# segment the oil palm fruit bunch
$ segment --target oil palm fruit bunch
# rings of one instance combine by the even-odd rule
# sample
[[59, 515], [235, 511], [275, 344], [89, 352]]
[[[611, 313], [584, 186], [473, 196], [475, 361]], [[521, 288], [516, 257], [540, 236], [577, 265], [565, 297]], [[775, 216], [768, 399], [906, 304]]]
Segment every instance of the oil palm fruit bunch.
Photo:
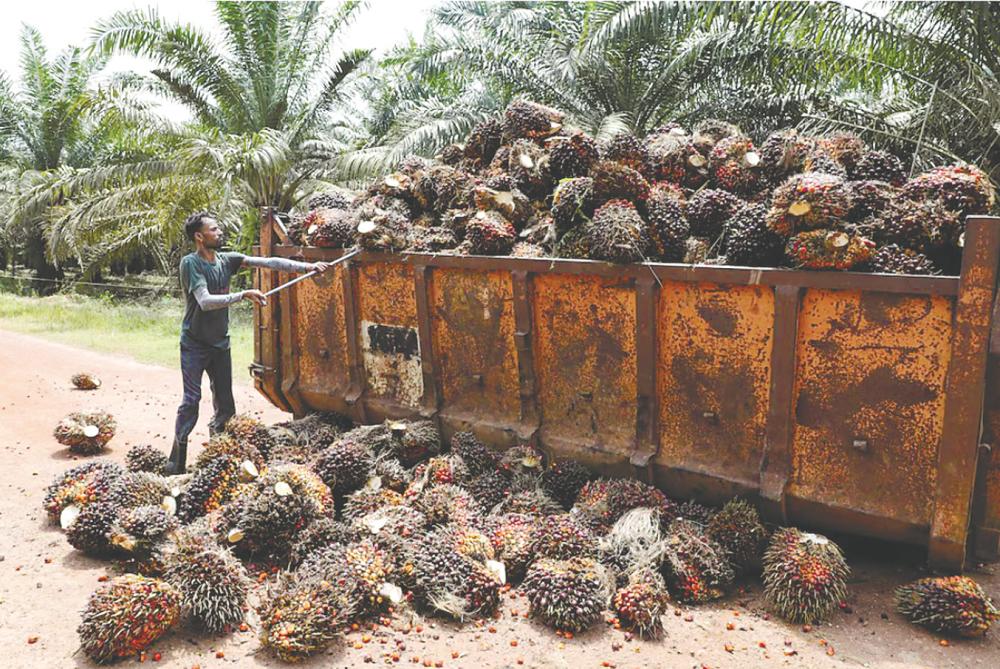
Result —
[[595, 559], [583, 557], [577, 557], [564, 560], [546, 558], [535, 561], [528, 570], [523, 583], [523, 590], [530, 603], [530, 614], [545, 624], [558, 630], [578, 633], [591, 627], [599, 621], [611, 595], [612, 580], [604, 567]]
[[90, 597], [82, 615], [82, 619], [77, 629], [82, 649], [89, 658], [101, 664], [136, 655], [169, 631], [176, 625], [180, 617], [180, 593], [166, 581], [128, 574], [115, 578], [99, 587]]
[[502, 189], [492, 188], [485, 185], [479, 185], [472, 189], [473, 203], [477, 209], [487, 211], [495, 211], [501, 214], [512, 223], [516, 229], [520, 230], [535, 212], [530, 201], [517, 187]]
[[788, 262], [797, 267], [813, 270], [849, 270], [859, 268], [869, 263], [874, 255], [876, 247], [875, 243], [868, 239], [859, 235], [853, 235], [837, 230], [813, 230], [797, 234], [789, 240], [785, 251]]
[[845, 181], [839, 177], [822, 173], [805, 173], [791, 177], [775, 189], [767, 219], [768, 227], [775, 233], [784, 237], [788, 237], [800, 231], [827, 228], [835, 229], [843, 223], [851, 208], [851, 193]]
[[766, 205], [755, 203], [746, 203], [726, 224], [724, 230], [725, 251], [727, 264], [758, 267], [777, 266], [784, 257], [785, 240], [769, 228], [766, 220], [768, 209]]
[[628, 167], [638, 172], [645, 170], [647, 165], [647, 157], [642, 142], [633, 134], [629, 132], [619, 132], [602, 144], [600, 154], [602, 160], [615, 162]]
[[756, 508], [743, 499], [732, 499], [719, 512], [713, 515], [706, 527], [709, 537], [716, 541], [728, 554], [730, 562], [737, 575], [748, 572], [758, 564], [767, 538], [767, 533]]
[[297, 534], [290, 548], [289, 563], [291, 567], [296, 568], [307, 558], [319, 549], [333, 545], [343, 545], [353, 542], [357, 537], [357, 532], [347, 523], [328, 516], [313, 519], [301, 532]]
[[[399, 460], [393, 457], [381, 456], [375, 460], [373, 471], [373, 479], [369, 479], [369, 484], [375, 484], [381, 487], [400, 492], [404, 492], [412, 482], [412, 472], [406, 468]], [[372, 480], [377, 477], [377, 481]]]
[[773, 534], [762, 561], [763, 567], [764, 597], [775, 612], [790, 622], [811, 624], [825, 619], [835, 606], [847, 596], [846, 581], [849, 569], [838, 546], [826, 537], [818, 534], [804, 533], [795, 528], [781, 528]]
[[450, 454], [433, 458], [416, 466], [413, 470], [413, 479], [409, 489], [415, 493], [434, 486], [453, 484], [461, 485], [468, 481], [471, 475], [463, 460], [454, 454]]
[[267, 427], [259, 420], [247, 414], [237, 414], [228, 420], [223, 431], [239, 442], [248, 444], [256, 448], [264, 459], [268, 460], [273, 443], [273, 439], [270, 434]]
[[414, 541], [408, 554], [408, 561], [412, 566], [413, 593], [418, 602], [436, 612], [450, 616], [460, 621], [472, 616], [489, 616], [495, 612], [500, 602], [500, 589], [503, 584], [501, 576], [490, 568], [427, 537]]
[[464, 206], [468, 203], [469, 194], [473, 181], [469, 174], [462, 170], [445, 165], [433, 165], [420, 173], [414, 181], [412, 192], [413, 196], [422, 211], [439, 215], [456, 206]]
[[501, 454], [499, 462], [499, 469], [513, 481], [518, 482], [524, 481], [528, 485], [532, 485], [540, 476], [544, 469], [544, 453], [530, 445], [519, 445], [509, 448]]
[[175, 516], [160, 505], [145, 505], [121, 511], [114, 520], [107, 534], [111, 544], [127, 552], [136, 560], [141, 561], [149, 559], [158, 543], [167, 539], [169, 535], [176, 531], [180, 525]]
[[56, 477], [46, 489], [43, 502], [43, 507], [50, 522], [61, 522], [64, 530], [82, 509], [105, 498], [112, 484], [125, 471], [119, 464], [107, 461], [93, 461], [72, 467]]
[[500, 119], [496, 117], [490, 117], [478, 123], [472, 130], [466, 139], [463, 151], [465, 159], [469, 161], [472, 167], [481, 167], [489, 165], [502, 142], [503, 136], [503, 125]]
[[549, 160], [552, 178], [556, 180], [567, 178], [584, 176], [589, 172], [590, 166], [600, 158], [597, 141], [582, 132], [575, 132], [567, 136], [552, 137], [546, 142], [549, 152]]
[[892, 274], [929, 275], [939, 273], [929, 258], [925, 255], [909, 249], [903, 248], [895, 244], [889, 244], [878, 248], [870, 262], [870, 268], [872, 272]]
[[[190, 481], [183, 489], [178, 502], [178, 516], [182, 522], [188, 523], [224, 505], [233, 498], [241, 482], [252, 476], [252, 463], [227, 456], [221, 456], [211, 460], [195, 471]], [[246, 467], [247, 462], [251, 467]]]
[[386, 488], [374, 488], [366, 486], [348, 495], [341, 513], [344, 522], [350, 522], [361, 518], [377, 510], [385, 507], [402, 505], [405, 501], [403, 495], [393, 490]]
[[853, 222], [864, 222], [880, 215], [889, 207], [896, 197], [897, 189], [885, 181], [863, 180], [865, 181], [851, 181], [846, 184], [851, 192], [851, 206], [847, 218]]
[[677, 508], [677, 517], [686, 519], [706, 527], [718, 510], [701, 504], [693, 500], [688, 501], [680, 504]]
[[669, 594], [663, 577], [654, 569], [647, 568], [633, 574], [625, 586], [617, 590], [612, 599], [612, 607], [622, 626], [632, 629], [643, 638], [658, 638], [663, 630], [661, 616], [666, 613], [669, 600]]
[[68, 447], [71, 452], [83, 455], [92, 455], [102, 452], [115, 433], [117, 425], [115, 419], [108, 413], [101, 411], [94, 412], [74, 412], [63, 418], [57, 425], [53, 433], [58, 443]]
[[650, 186], [645, 177], [637, 170], [617, 162], [602, 160], [595, 163], [592, 167], [589, 175], [593, 181], [593, 197], [595, 206], [599, 206], [611, 200], [626, 200], [638, 206], [642, 206], [648, 198], [650, 193]]
[[684, 211], [692, 234], [700, 237], [715, 238], [722, 232], [724, 224], [746, 204], [743, 200], [728, 191], [717, 189], [703, 189], [694, 194], [684, 205]]
[[592, 222], [585, 226], [591, 259], [623, 263], [637, 262], [645, 260], [650, 249], [650, 242], [646, 224], [632, 203], [624, 199], [614, 199], [606, 202], [595, 211]]
[[465, 490], [455, 485], [449, 484], [442, 484], [423, 490], [414, 499], [412, 505], [426, 516], [428, 523], [434, 525], [449, 523], [470, 524], [476, 521], [483, 514], [478, 502]]
[[305, 239], [309, 245], [324, 248], [349, 248], [354, 246], [356, 222], [351, 212], [346, 209], [332, 209], [324, 208], [312, 211], [304, 217], [301, 223], [301, 227]]
[[784, 128], [771, 133], [760, 146], [761, 168], [767, 179], [772, 183], [778, 183], [785, 180], [791, 175], [803, 172], [807, 156], [815, 150], [816, 142], [813, 138], [803, 134], [793, 128]]
[[712, 180], [717, 187], [735, 193], [746, 195], [756, 192], [759, 188], [761, 176], [761, 156], [751, 140], [745, 137], [735, 136], [720, 140], [713, 148], [709, 155], [709, 161]]
[[317, 516], [315, 504], [304, 495], [295, 493], [286, 482], [280, 481], [272, 486], [254, 486], [254, 492], [240, 497], [223, 509], [223, 527], [226, 539], [239, 555], [280, 559], [287, 558], [295, 537]]
[[273, 488], [277, 490], [282, 487], [277, 484], [282, 483], [286, 484], [293, 494], [302, 495], [313, 508], [312, 515], [320, 516], [334, 513], [334, 498], [330, 489], [319, 476], [308, 467], [303, 465], [290, 463], [281, 463], [273, 465], [263, 472], [254, 484], [259, 488]]
[[847, 132], [838, 132], [818, 139], [818, 147], [850, 172], [855, 169], [857, 165], [864, 157], [868, 150], [863, 140], [855, 134]]
[[644, 143], [644, 150], [646, 158], [646, 172], [652, 179], [661, 180], [690, 188], [698, 188], [708, 179], [708, 160], [694, 145], [691, 138], [682, 127], [674, 127], [659, 132], [655, 131], [646, 136]]
[[853, 180], [862, 181], [881, 181], [896, 187], [902, 186], [908, 177], [902, 161], [897, 157], [889, 152], [878, 150], [867, 150], [848, 170], [849, 177]]
[[590, 470], [578, 462], [571, 460], [566, 460], [552, 463], [542, 474], [542, 489], [551, 497], [562, 505], [564, 509], [569, 510], [575, 504], [578, 494], [583, 487], [592, 477]]
[[565, 179], [559, 182], [553, 194], [551, 213], [558, 232], [564, 232], [592, 217], [594, 211], [593, 192], [593, 179], [585, 176], [577, 178]]
[[322, 652], [336, 639], [356, 614], [356, 602], [351, 600], [348, 588], [331, 581], [316, 579], [300, 579], [292, 575], [284, 575], [273, 590], [264, 596], [258, 609], [261, 627], [259, 638], [261, 645], [279, 659], [285, 662], [298, 662]]
[[453, 230], [443, 226], [432, 226], [428, 227], [414, 226], [411, 233], [410, 244], [407, 250], [412, 252], [433, 253], [454, 248], [458, 245], [458, 240]]
[[384, 547], [399, 561], [406, 546], [411, 541], [427, 534], [430, 530], [427, 517], [421, 512], [410, 506], [388, 506], [377, 510], [355, 521], [350, 527], [359, 536], [371, 536], [379, 545]]
[[669, 523], [676, 515], [676, 504], [670, 500], [660, 491], [654, 487], [635, 479], [599, 479], [588, 483], [580, 490], [575, 507], [577, 511], [600, 526], [608, 529], [623, 515], [630, 510], [644, 507], [654, 509], [661, 513], [662, 523]]
[[678, 262], [684, 259], [686, 248], [685, 242], [690, 232], [689, 224], [684, 213], [683, 204], [674, 197], [672, 191], [657, 184], [652, 190], [647, 205], [647, 222], [646, 231], [649, 239], [650, 253], [653, 260], [668, 262]]
[[542, 138], [550, 136], [556, 133], [561, 129], [564, 116], [562, 112], [540, 104], [525, 100], [515, 100], [505, 109], [502, 122], [502, 130], [504, 138], [508, 141], [521, 138]]
[[896, 609], [911, 622], [941, 633], [966, 637], [975, 637], [984, 635], [994, 621], [1000, 620], [1000, 612], [979, 584], [971, 578], [963, 576], [926, 578], [898, 587], [895, 592]]
[[390, 432], [393, 436], [393, 454], [404, 466], [412, 466], [439, 454], [441, 450], [441, 441], [440, 434], [435, 424], [430, 420], [405, 422], [401, 421], [390, 421], [388, 425]]
[[829, 153], [821, 148], [817, 148], [806, 156], [803, 167], [805, 173], [813, 172], [826, 174], [846, 180], [848, 179], [848, 173], [844, 165], [837, 160]]
[[454, 434], [450, 440], [451, 452], [461, 458], [468, 468], [470, 474], [474, 476], [494, 471], [499, 467], [499, 457], [470, 431], [461, 431]]
[[248, 440], [238, 438], [223, 431], [213, 436], [203, 446], [195, 461], [195, 470], [202, 468], [216, 458], [225, 457], [236, 459], [240, 461], [249, 461], [258, 469], [263, 468], [265, 461], [264, 457], [256, 446]]
[[356, 230], [358, 246], [367, 251], [378, 252], [398, 253], [409, 247], [412, 225], [409, 219], [403, 214], [389, 211], [377, 210], [372, 216], [359, 219]]
[[526, 484], [526, 479], [519, 480], [515, 479], [513, 483], [514, 490], [494, 509], [494, 513], [511, 514], [525, 514], [537, 516], [545, 516], [563, 513], [561, 505], [538, 487], [528, 487], [518, 488]]
[[562, 234], [555, 246], [554, 251], [555, 258], [589, 258], [591, 252], [589, 247], [591, 238], [589, 228], [589, 224], [585, 223], [574, 227]]
[[980, 169], [971, 165], [961, 164], [953, 164], [932, 169], [917, 176], [905, 184], [902, 189], [902, 196], [912, 200], [938, 199], [949, 209], [957, 211], [963, 216], [986, 214], [993, 208], [996, 198], [995, 191], [987, 174]]
[[491, 561], [496, 561], [496, 551], [490, 538], [484, 532], [472, 527], [454, 524], [448, 524], [436, 528], [427, 535], [427, 540], [445, 547], [484, 565]]
[[111, 502], [105, 501], [90, 503], [85, 507], [79, 513], [65, 529], [67, 540], [74, 548], [90, 555], [98, 557], [107, 557], [116, 554], [116, 547], [110, 542], [109, 534], [121, 511], [120, 507]]
[[235, 558], [229, 550], [218, 548], [178, 552], [170, 562], [165, 573], [166, 580], [174, 586], [181, 595], [181, 607], [185, 616], [193, 620], [198, 627], [214, 634], [225, 632], [243, 622], [247, 608], [247, 599], [249, 591], [249, 577], [243, 564]]
[[508, 582], [519, 582], [524, 576], [529, 565], [534, 558], [531, 548], [531, 537], [538, 520], [537, 516], [526, 514], [509, 513], [490, 517], [488, 521], [488, 534], [495, 551], [497, 559], [504, 563]]
[[662, 514], [659, 510], [651, 508], [637, 508], [624, 513], [599, 540], [598, 549], [601, 562], [616, 574], [620, 586], [627, 583], [630, 575], [647, 568], [657, 569], [663, 564], [664, 552]]
[[469, 243], [470, 252], [477, 255], [509, 255], [517, 238], [516, 230], [511, 222], [498, 212], [479, 210], [466, 224], [466, 239]]
[[345, 192], [333, 190], [321, 193], [315, 195], [310, 198], [307, 205], [310, 211], [325, 209], [346, 209], [350, 206], [351, 198]]
[[729, 563], [726, 551], [697, 524], [686, 519], [675, 519], [668, 527], [665, 535], [664, 558], [664, 570], [671, 592], [678, 601], [693, 603], [705, 602], [722, 597], [725, 591], [733, 582], [735, 575]]
[[510, 481], [499, 471], [494, 470], [475, 476], [467, 482], [463, 486], [479, 503], [482, 508], [488, 511], [500, 504], [511, 494]]
[[322, 451], [313, 465], [313, 470], [332, 491], [335, 496], [339, 498], [359, 488], [366, 483], [370, 476], [374, 463], [371, 453], [365, 445], [349, 438], [348, 434]]
[[532, 140], [517, 140], [510, 146], [508, 154], [507, 171], [514, 182], [516, 188], [521, 192], [534, 199], [542, 199], [548, 195], [551, 190], [553, 179], [548, 156], [540, 146]]
[[539, 520], [531, 538], [530, 552], [538, 558], [551, 558], [564, 559], [580, 556], [593, 556], [596, 548], [596, 538], [586, 524], [570, 514], [564, 513], [547, 516]]
[[358, 614], [370, 614], [383, 610], [389, 603], [398, 603], [399, 596], [390, 597], [386, 584], [392, 586], [396, 576], [394, 564], [389, 554], [372, 540], [365, 538], [344, 546], [328, 546], [307, 557], [297, 572], [308, 580], [328, 580], [349, 589], [348, 597], [356, 603]]
[[700, 152], [707, 156], [718, 143], [727, 138], [744, 136], [742, 130], [736, 125], [716, 119], [706, 119], [695, 126], [693, 132], [693, 143]]
[[170, 480], [165, 477], [146, 472], [125, 472], [113, 482], [108, 492], [106, 499], [112, 502], [122, 509], [128, 509], [146, 505], [160, 505], [165, 503], [171, 505], [165, 498], [169, 497], [173, 498], [181, 490], [171, 484]]
[[889, 206], [872, 225], [872, 234], [876, 241], [885, 244], [894, 244], [920, 251], [927, 251], [934, 248], [947, 247], [957, 248], [961, 242], [965, 226], [964, 221], [958, 211], [950, 208], [940, 199], [932, 199], [913, 201], [900, 197], [892, 201]]
[[136, 472], [146, 472], [161, 475], [165, 475], [168, 462], [168, 458], [165, 453], [151, 445], [145, 444], [140, 444], [130, 448], [126, 454], [126, 465], [129, 471]]
[[99, 378], [89, 373], [77, 373], [72, 376], [71, 379], [72, 384], [78, 389], [83, 390], [95, 390], [101, 386], [101, 382]]

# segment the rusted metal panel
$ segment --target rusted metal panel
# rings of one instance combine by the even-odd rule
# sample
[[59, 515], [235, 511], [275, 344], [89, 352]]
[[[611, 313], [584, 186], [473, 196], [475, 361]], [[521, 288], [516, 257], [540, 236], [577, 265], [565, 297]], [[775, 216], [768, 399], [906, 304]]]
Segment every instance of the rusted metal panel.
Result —
[[651, 463], [658, 451], [658, 428], [659, 398], [656, 388], [657, 368], [657, 315], [658, 284], [654, 276], [650, 275], [638, 278], [635, 284], [636, 310], [636, 365], [637, 377], [636, 438], [635, 447], [630, 457], [630, 461], [642, 479], [651, 484], [655, 481], [654, 469]]
[[635, 445], [636, 403], [635, 297], [632, 282], [596, 277], [553, 275], [534, 276], [534, 295], [535, 359], [539, 385], [538, 394], [542, 420], [541, 439], [547, 447], [558, 449], [567, 456], [608, 462], [627, 463]]
[[540, 423], [540, 416], [538, 404], [533, 337], [532, 299], [533, 291], [531, 276], [524, 270], [513, 270], [511, 274], [515, 328], [514, 339], [518, 368], [520, 419], [518, 437], [522, 442], [536, 445], [536, 438]]
[[788, 494], [804, 499], [923, 526], [931, 522], [937, 451], [943, 428], [945, 377], [951, 355], [952, 301], [944, 297], [893, 295], [873, 292], [810, 290], [803, 296], [799, 326], [793, 450], [793, 474]]
[[518, 367], [514, 341], [516, 329], [513, 302], [513, 283], [509, 273], [443, 269], [434, 272], [431, 307], [434, 330], [434, 344], [442, 387], [442, 412], [452, 417], [466, 417], [515, 428], [520, 418]]
[[[343, 285], [343, 274], [350, 271], [342, 266], [337, 266], [314, 279], [302, 282], [289, 289], [289, 294], [293, 301], [295, 314], [293, 346], [297, 353], [298, 376], [296, 390], [314, 406], [326, 396], [341, 398], [348, 394], [351, 380]], [[320, 405], [324, 408], [334, 408], [334, 405]]]
[[[255, 336], [254, 362], [251, 368], [255, 387], [277, 407], [285, 411], [293, 411], [292, 407], [281, 392], [280, 347], [280, 301], [274, 300], [266, 307], [255, 306], [253, 320]], [[275, 249], [274, 217], [271, 209], [266, 209], [263, 213], [259, 244], [256, 250], [260, 255], [269, 256]], [[277, 285], [275, 272], [271, 270], [258, 269], [253, 272], [253, 284], [256, 289], [266, 292]]]
[[658, 308], [658, 341], [659, 451], [657, 462], [659, 466], [697, 472], [710, 476], [743, 483], [756, 489], [767, 418], [774, 309], [773, 289], [761, 286], [737, 287], [706, 283], [667, 282], [661, 287]]

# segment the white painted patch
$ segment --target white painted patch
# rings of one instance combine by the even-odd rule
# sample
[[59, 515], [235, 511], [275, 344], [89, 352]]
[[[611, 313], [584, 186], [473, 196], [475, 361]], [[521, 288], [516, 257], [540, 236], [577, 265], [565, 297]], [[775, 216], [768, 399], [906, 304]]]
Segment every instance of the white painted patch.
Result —
[[[383, 325], [367, 321], [361, 321], [362, 355], [369, 388], [378, 396], [392, 399], [402, 404], [414, 407], [418, 407], [424, 392], [419, 336], [415, 328], [405, 328], [393, 325]], [[414, 342], [413, 346], [408, 348], [399, 342], [385, 341], [393, 337], [380, 337], [379, 333], [384, 333], [389, 329], [400, 335], [396, 339]]]

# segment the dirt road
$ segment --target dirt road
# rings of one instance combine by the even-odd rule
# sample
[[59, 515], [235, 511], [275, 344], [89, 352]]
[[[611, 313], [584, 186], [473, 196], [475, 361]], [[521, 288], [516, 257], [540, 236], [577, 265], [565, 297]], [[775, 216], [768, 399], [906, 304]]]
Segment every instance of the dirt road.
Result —
[[[758, 585], [715, 605], [671, 610], [665, 620], [666, 636], [657, 642], [628, 641], [623, 633], [603, 626], [568, 641], [523, 618], [527, 602], [512, 596], [504, 601], [500, 620], [460, 628], [428, 618], [410, 633], [361, 630], [347, 635], [344, 644], [305, 666], [355, 667], [365, 663], [392, 664], [391, 653], [399, 653], [399, 665], [424, 666], [426, 660], [449, 667], [599, 668], [606, 662], [617, 667], [723, 668], [780, 667], [816, 668], [865, 666], [883, 669], [910, 667], [1000, 667], [1000, 637], [952, 641], [944, 647], [937, 636], [911, 626], [892, 611], [891, 588], [920, 575], [921, 556], [915, 549], [854, 544], [846, 546], [853, 570], [849, 608], [836, 613], [831, 622], [808, 631], [770, 618], [761, 609]], [[122, 462], [129, 445], [148, 442], [167, 450], [180, 388], [180, 372], [0, 331], [0, 522], [3, 528], [0, 556], [0, 668], [94, 666], [76, 651], [79, 612], [102, 575], [112, 574], [111, 565], [81, 555], [69, 546], [59, 529], [47, 525], [41, 506], [44, 488], [55, 475], [75, 463], [50, 435], [57, 421], [70, 411], [102, 408], [114, 413], [120, 426], [107, 457]], [[157, 666], [174, 667], [284, 666], [259, 652], [253, 631], [215, 638], [181, 630], [154, 645], [162, 657]], [[236, 389], [237, 409], [256, 413], [269, 423], [285, 418], [240, 378]], [[69, 376], [84, 369], [98, 374], [105, 383], [98, 392], [73, 391]], [[1000, 596], [1000, 578], [988, 570], [974, 574], [995, 597]], [[211, 400], [204, 398], [201, 423], [190, 443], [204, 442]]]

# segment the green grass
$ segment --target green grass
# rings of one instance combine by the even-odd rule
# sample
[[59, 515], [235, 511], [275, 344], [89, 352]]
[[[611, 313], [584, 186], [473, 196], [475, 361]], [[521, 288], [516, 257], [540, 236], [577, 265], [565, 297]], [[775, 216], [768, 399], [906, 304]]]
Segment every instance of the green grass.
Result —
[[[44, 297], [25, 297], [8, 293], [0, 293], [0, 329], [35, 335], [50, 340], [103, 352], [128, 355], [140, 361], [172, 368], [179, 368], [179, 332], [184, 306], [182, 301], [174, 297], [165, 297], [153, 302], [131, 302], [69, 294]], [[234, 378], [242, 378], [253, 356], [252, 314], [249, 303], [230, 308], [230, 331]]]

